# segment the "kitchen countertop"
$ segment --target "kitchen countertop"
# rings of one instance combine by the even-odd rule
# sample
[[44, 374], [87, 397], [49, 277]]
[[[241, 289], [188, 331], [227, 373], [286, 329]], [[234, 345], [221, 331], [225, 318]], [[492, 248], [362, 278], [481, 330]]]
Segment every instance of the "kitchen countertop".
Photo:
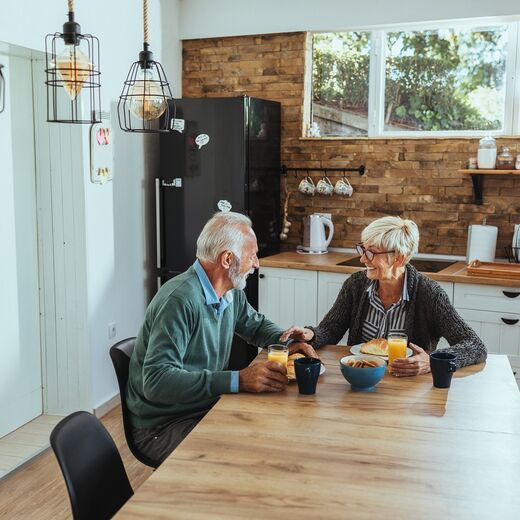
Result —
[[[350, 274], [364, 269], [359, 267], [336, 265], [342, 262], [356, 257], [358, 255], [347, 253], [330, 252], [326, 254], [302, 254], [294, 252], [285, 252], [260, 259], [260, 267], [286, 268]], [[488, 285], [493, 285], [520, 288], [520, 280], [470, 275], [467, 272], [465, 262], [459, 261], [436, 273], [427, 273], [428, 276], [437, 281], [459, 283], [468, 283]]]

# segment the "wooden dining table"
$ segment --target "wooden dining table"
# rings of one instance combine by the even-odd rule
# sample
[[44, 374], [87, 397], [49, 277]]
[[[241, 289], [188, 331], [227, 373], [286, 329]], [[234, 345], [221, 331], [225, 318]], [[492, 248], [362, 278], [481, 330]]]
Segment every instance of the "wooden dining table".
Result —
[[[182, 443], [136, 492], [118, 514], [118, 518], [139, 519], [179, 518], [308, 519], [334, 518], [349, 519], [516, 519], [520, 519], [520, 395], [506, 355], [489, 355], [487, 362], [457, 370], [449, 389], [433, 388], [431, 374], [399, 378], [387, 373], [372, 392], [353, 391], [340, 372], [339, 359], [349, 353], [346, 346], [329, 346], [320, 349], [319, 354], [326, 369], [319, 379], [316, 395], [299, 395], [296, 383], [290, 383], [285, 391], [278, 393], [224, 395]], [[264, 360], [266, 354], [260, 354], [256, 362]]]

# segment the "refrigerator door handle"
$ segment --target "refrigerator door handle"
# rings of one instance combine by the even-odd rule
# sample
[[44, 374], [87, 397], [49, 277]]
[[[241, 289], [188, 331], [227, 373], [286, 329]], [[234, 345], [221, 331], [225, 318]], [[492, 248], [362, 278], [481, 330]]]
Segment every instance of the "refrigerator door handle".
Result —
[[156, 260], [158, 270], [161, 268], [161, 220], [160, 187], [160, 179], [156, 177], [155, 182], [155, 194], [156, 226], [156, 252], [157, 258]]

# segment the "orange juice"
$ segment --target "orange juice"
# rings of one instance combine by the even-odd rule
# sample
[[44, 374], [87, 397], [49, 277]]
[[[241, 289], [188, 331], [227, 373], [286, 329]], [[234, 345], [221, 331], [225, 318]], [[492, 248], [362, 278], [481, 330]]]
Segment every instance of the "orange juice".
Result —
[[287, 349], [285, 350], [274, 350], [269, 352], [268, 355], [268, 360], [276, 362], [286, 367], [287, 368], [288, 355], [288, 351]]
[[407, 339], [405, 335], [404, 337], [398, 336], [388, 336], [388, 364], [390, 365], [395, 359], [402, 358], [406, 358]]

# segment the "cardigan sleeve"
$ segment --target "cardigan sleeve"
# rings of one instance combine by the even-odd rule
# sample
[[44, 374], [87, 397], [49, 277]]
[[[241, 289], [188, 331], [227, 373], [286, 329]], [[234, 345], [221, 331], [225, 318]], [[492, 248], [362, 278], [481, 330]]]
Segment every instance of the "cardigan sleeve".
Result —
[[455, 364], [460, 368], [469, 365], [480, 363], [485, 361], [487, 357], [487, 351], [486, 347], [482, 341], [474, 331], [463, 319], [454, 308], [445, 292], [441, 290], [436, 292], [435, 297], [433, 314], [437, 328], [441, 336], [447, 340], [450, 346], [441, 351], [456, 355]]

